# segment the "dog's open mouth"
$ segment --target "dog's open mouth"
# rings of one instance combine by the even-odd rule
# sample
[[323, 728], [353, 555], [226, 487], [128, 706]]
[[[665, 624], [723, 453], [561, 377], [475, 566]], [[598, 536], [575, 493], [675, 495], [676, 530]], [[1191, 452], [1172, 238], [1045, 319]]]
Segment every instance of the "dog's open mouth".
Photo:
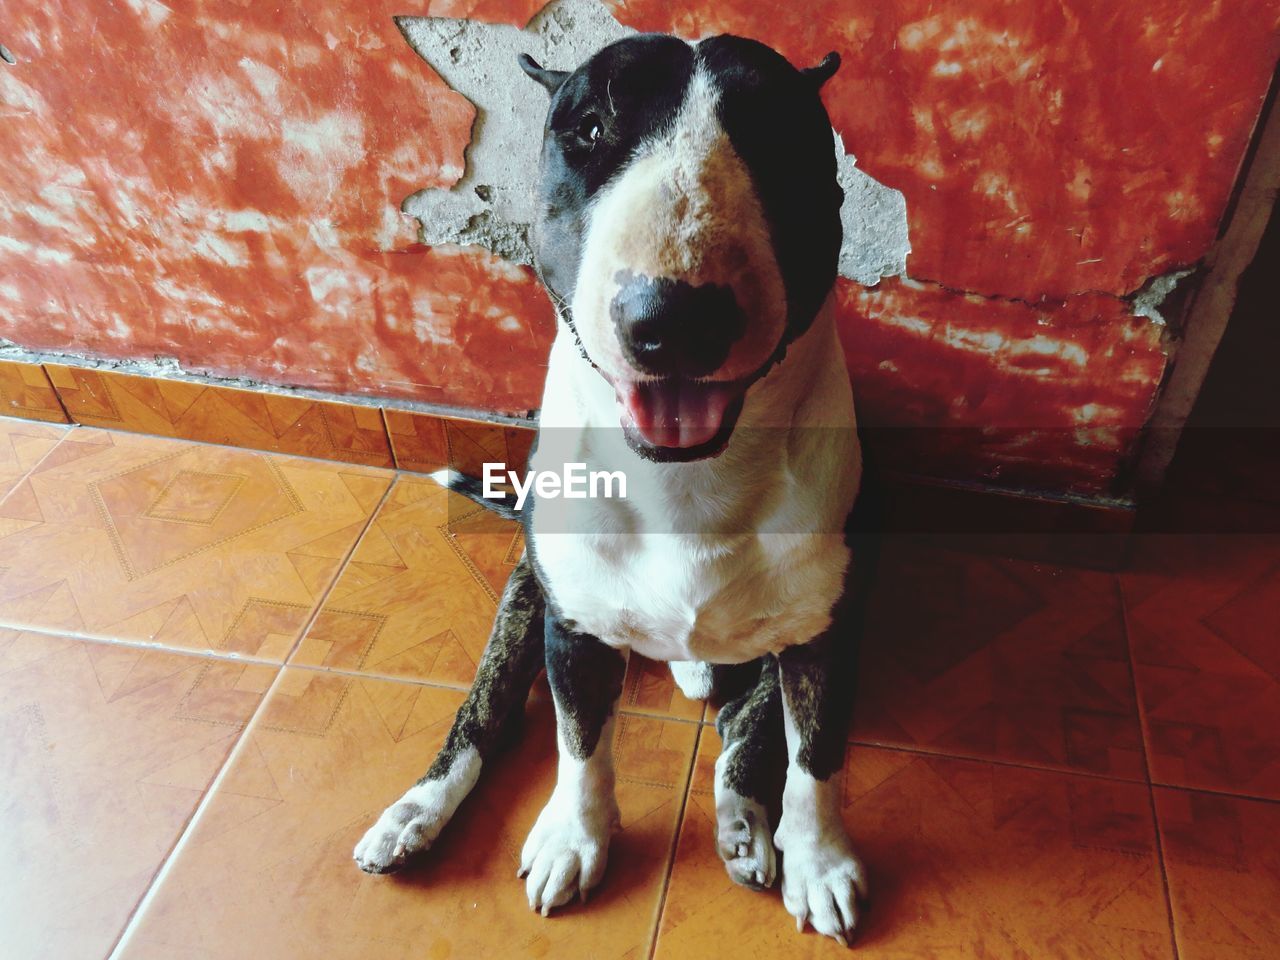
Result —
[[741, 410], [747, 383], [743, 381], [704, 382], [677, 378], [649, 381], [616, 381], [614, 385], [621, 412], [621, 421], [628, 443], [637, 452], [650, 459], [665, 461], [684, 461], [700, 459], [718, 454], [727, 443]]

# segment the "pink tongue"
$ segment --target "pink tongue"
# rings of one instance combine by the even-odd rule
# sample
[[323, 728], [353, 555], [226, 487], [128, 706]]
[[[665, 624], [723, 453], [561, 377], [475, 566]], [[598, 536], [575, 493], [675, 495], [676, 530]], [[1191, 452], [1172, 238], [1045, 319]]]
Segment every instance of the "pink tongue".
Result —
[[633, 425], [647, 443], [654, 446], [672, 448], [691, 448], [711, 441], [722, 426], [726, 411], [738, 392], [734, 383], [700, 383], [678, 380], [619, 384], [618, 390], [619, 397]]

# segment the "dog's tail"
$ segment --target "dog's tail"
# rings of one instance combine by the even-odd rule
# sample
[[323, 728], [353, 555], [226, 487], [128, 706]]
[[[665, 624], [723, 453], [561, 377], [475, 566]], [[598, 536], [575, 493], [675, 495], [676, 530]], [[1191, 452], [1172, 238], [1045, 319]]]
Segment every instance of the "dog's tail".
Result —
[[516, 510], [510, 498], [500, 500], [484, 496], [484, 483], [478, 478], [467, 475], [451, 469], [447, 468], [430, 473], [431, 478], [443, 486], [466, 497], [474, 502], [506, 519], [521, 520], [521, 512]]

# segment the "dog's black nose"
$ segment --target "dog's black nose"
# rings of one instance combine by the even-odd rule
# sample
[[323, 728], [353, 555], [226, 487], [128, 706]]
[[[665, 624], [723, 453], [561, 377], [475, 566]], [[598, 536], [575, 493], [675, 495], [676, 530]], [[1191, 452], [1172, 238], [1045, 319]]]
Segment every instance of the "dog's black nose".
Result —
[[609, 306], [621, 346], [628, 360], [643, 372], [663, 376], [701, 377], [710, 374], [724, 363], [732, 346], [746, 331], [746, 318], [729, 287], [713, 284], [694, 285], [665, 277], [652, 278], [627, 272], [621, 278], [621, 287]]

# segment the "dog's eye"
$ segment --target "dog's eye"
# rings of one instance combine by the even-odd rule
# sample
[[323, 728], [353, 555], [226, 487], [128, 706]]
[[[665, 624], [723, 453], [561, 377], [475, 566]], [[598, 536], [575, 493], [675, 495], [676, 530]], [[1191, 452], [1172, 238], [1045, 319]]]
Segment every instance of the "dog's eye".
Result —
[[585, 145], [593, 145], [603, 136], [603, 128], [599, 119], [593, 115], [587, 115], [580, 120], [575, 130], [576, 137]]

